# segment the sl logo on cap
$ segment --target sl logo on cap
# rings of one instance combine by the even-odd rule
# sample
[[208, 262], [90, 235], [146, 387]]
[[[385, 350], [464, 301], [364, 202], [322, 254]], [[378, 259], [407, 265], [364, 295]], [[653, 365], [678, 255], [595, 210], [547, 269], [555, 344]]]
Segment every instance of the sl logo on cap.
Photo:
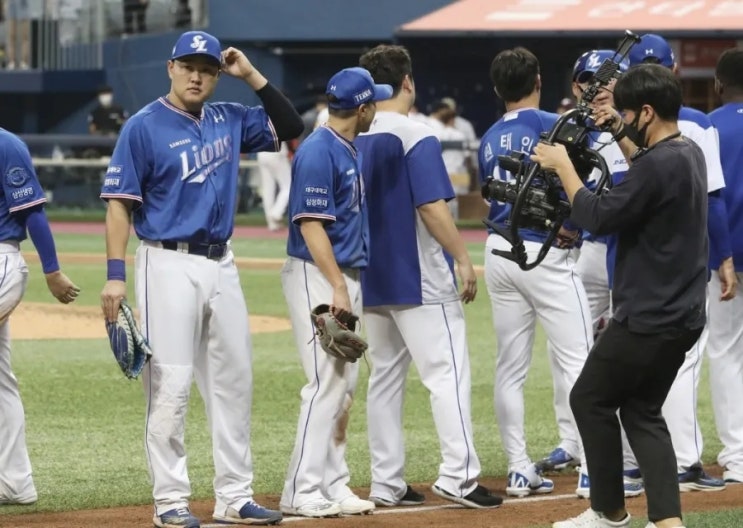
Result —
[[207, 50], [206, 48], [207, 42], [202, 35], [197, 35], [193, 37], [192, 44], [189, 46], [198, 52], [206, 52]]

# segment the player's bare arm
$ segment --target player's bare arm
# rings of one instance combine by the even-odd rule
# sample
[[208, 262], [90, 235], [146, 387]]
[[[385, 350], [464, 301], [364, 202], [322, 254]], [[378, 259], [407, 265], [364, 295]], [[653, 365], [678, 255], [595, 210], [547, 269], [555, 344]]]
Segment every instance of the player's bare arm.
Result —
[[131, 200], [112, 198], [109, 203], [106, 215], [106, 245], [108, 268], [108, 279], [101, 293], [101, 307], [106, 320], [112, 322], [116, 321], [120, 303], [126, 296], [125, 267], [126, 249], [128, 242], [131, 225], [131, 212], [133, 204]]
[[79, 287], [76, 286], [60, 269], [51, 273], [45, 274], [46, 283], [49, 290], [58, 301], [64, 304], [68, 304], [75, 301], [80, 291]]
[[330, 310], [337, 315], [344, 313], [351, 314], [352, 308], [346, 281], [336, 261], [331, 243], [321, 220], [306, 219], [301, 222], [300, 230], [314, 262], [333, 288], [333, 297]]
[[434, 238], [456, 261], [462, 283], [461, 298], [463, 302], [468, 303], [475, 299], [477, 291], [477, 280], [469, 254], [452, 218], [450, 210], [444, 200], [437, 201], [421, 205], [418, 210], [422, 220], [428, 230]]
[[268, 81], [252, 64], [245, 54], [241, 51], [233, 47], [229, 47], [222, 52], [222, 71], [226, 74], [241, 79], [257, 91], [267, 85]]
[[631, 157], [637, 151], [638, 146], [627, 137], [623, 133], [625, 125], [621, 116], [617, 110], [609, 104], [606, 104], [596, 107], [593, 118], [598, 128], [608, 127], [613, 136], [620, 139], [617, 142], [628, 164], [630, 166], [632, 162]]
[[732, 256], [721, 262], [718, 270], [718, 274], [721, 284], [721, 290], [720, 301], [728, 301], [733, 299], [736, 295], [738, 283]]

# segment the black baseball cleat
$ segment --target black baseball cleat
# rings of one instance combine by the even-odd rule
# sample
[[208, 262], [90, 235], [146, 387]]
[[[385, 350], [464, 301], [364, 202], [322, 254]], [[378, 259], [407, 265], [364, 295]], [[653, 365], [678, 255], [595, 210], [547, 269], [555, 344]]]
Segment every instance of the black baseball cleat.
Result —
[[464, 497], [459, 497], [452, 494], [435, 485], [430, 489], [438, 496], [445, 499], [462, 505], [469, 508], [485, 509], [488, 508], [498, 508], [503, 502], [503, 498], [492, 494], [487, 488], [479, 485], [470, 493]]
[[398, 501], [394, 502], [381, 497], [374, 496], [370, 496], [368, 500], [372, 501], [375, 505], [382, 507], [411, 506], [422, 505], [425, 501], [425, 496], [422, 494], [416, 491], [408, 484], [405, 495]]

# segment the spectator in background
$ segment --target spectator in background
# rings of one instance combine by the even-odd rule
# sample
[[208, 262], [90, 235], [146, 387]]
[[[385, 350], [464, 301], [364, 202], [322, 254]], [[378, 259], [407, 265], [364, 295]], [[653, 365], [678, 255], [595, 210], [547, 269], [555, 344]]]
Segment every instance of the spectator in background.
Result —
[[556, 114], [560, 115], [571, 109], [575, 108], [575, 102], [570, 98], [566, 97], [561, 100], [556, 110]]
[[[21, 69], [29, 69], [30, 61], [30, 24], [29, 0], [4, 0], [4, 13], [7, 24], [6, 32], [7, 36], [6, 51], [7, 61], [6, 67], [8, 70]], [[18, 53], [17, 40], [20, 39], [20, 54]]]
[[288, 204], [291, 182], [291, 150], [286, 142], [282, 142], [280, 152], [259, 152], [256, 157], [261, 180], [261, 191], [264, 213], [269, 230], [276, 231], [282, 227], [282, 223]]
[[[128, 117], [128, 113], [120, 106], [113, 101], [113, 91], [111, 87], [107, 86], [102, 86], [98, 92], [98, 103], [93, 109], [88, 117], [89, 130], [90, 134], [98, 136], [105, 136], [113, 138], [117, 137], [124, 123]], [[97, 157], [110, 156], [113, 151], [113, 146], [109, 147], [96, 147], [92, 149], [87, 149], [84, 157]]]
[[[472, 144], [477, 141], [477, 135], [471, 122], [460, 115], [461, 111], [454, 99], [450, 97], [445, 97], [440, 100], [445, 104], [453, 111], [455, 116], [453, 126], [464, 135], [464, 140]], [[469, 186], [468, 191], [479, 190], [479, 182], [477, 172], [477, 159], [473, 151], [464, 148], [466, 172], [469, 176]]]
[[[442, 148], [442, 157], [456, 195], [468, 194], [470, 185], [470, 179], [467, 168], [466, 160], [468, 152], [462, 147]], [[436, 135], [441, 142], [455, 141], [462, 142], [466, 141], [466, 135], [455, 127], [456, 112], [446, 103], [441, 100], [433, 105], [429, 121], [430, 126], [434, 129]], [[447, 202], [453, 217], [458, 219], [458, 204], [456, 199]]]
[[412, 105], [407, 117], [409, 117], [414, 120], [425, 124], [431, 127], [430, 119], [427, 115], [419, 111], [418, 107], [416, 105]]
[[189, 0], [178, 0], [177, 5], [175, 11], [175, 28], [190, 28], [192, 24], [192, 10], [189, 4]]
[[313, 107], [304, 112], [301, 116], [304, 124], [304, 130], [298, 139], [298, 143], [300, 143], [318, 126], [327, 122], [328, 116], [327, 97], [323, 94], [316, 96], [315, 104]]
[[149, 5], [149, 0], [123, 0], [124, 26], [124, 34], [142, 33], [146, 32], [146, 12]]
[[113, 90], [108, 86], [102, 86], [98, 92], [98, 103], [88, 116], [89, 132], [94, 135], [99, 135], [116, 137], [128, 117], [128, 113], [120, 106], [113, 101]]

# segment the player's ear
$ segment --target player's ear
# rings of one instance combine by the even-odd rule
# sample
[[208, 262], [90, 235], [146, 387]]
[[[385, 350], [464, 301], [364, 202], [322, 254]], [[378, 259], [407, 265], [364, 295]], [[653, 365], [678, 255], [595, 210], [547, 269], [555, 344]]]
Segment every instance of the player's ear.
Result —
[[536, 77], [535, 84], [535, 91], [540, 92], [541, 92], [542, 84], [541, 76], [539, 73]]
[[715, 93], [719, 96], [722, 96], [723, 92], [723, 86], [719, 79], [720, 78], [715, 77], [714, 82], [714, 89]]
[[408, 93], [412, 93], [414, 90], [414, 82], [411, 75], [406, 74], [403, 79], [402, 85], [402, 89]]
[[672, 71], [676, 76], [678, 73], [678, 63], [674, 62], [672, 70]]
[[577, 82], [573, 81], [571, 85], [571, 89], [574, 96], [577, 100], [580, 100], [582, 95], [582, 91], [579, 84]]
[[168, 75], [171, 80], [173, 79], [173, 72], [174, 66], [175, 64], [173, 60], [168, 60], [167, 63], [167, 69]]

